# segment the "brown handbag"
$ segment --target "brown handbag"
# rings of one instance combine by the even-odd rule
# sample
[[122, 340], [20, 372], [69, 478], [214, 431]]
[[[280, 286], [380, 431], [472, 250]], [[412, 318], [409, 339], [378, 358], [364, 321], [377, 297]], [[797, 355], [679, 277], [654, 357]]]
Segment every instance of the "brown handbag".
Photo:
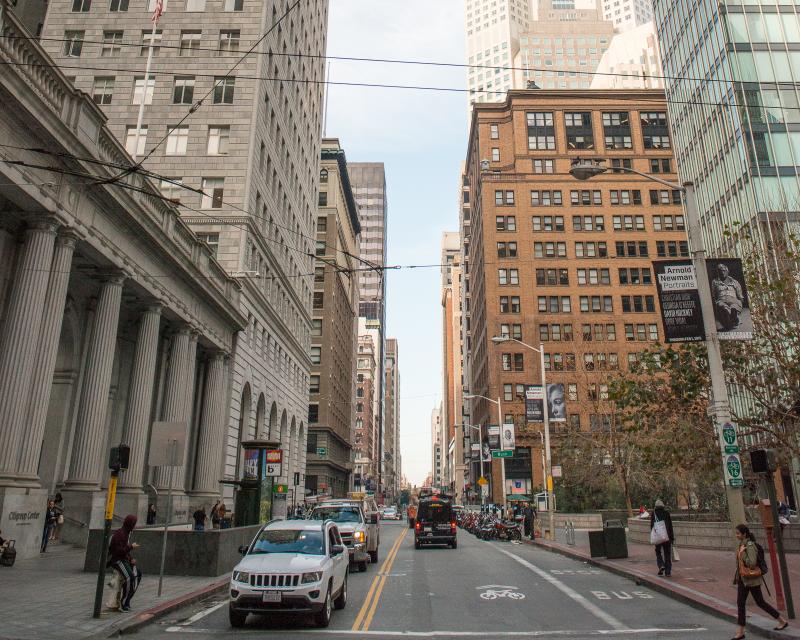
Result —
[[754, 567], [748, 567], [744, 561], [743, 554], [744, 556], [743, 549], [739, 554], [739, 574], [740, 578], [757, 578], [762, 577], [762, 573], [761, 568], [757, 565]]

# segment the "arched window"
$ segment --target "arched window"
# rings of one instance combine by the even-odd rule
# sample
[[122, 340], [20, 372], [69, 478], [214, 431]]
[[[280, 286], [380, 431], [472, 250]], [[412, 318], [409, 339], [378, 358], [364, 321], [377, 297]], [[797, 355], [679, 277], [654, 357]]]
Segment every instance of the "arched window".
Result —
[[328, 170], [323, 168], [320, 172], [320, 183], [327, 183], [328, 181]]

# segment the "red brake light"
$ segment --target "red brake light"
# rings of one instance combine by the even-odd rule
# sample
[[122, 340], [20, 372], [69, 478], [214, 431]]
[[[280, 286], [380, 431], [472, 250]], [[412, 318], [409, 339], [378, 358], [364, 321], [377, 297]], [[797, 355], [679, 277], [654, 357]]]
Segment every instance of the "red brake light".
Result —
[[419, 530], [420, 528], [421, 530], [421, 524], [418, 520], [415, 524], [415, 529]]

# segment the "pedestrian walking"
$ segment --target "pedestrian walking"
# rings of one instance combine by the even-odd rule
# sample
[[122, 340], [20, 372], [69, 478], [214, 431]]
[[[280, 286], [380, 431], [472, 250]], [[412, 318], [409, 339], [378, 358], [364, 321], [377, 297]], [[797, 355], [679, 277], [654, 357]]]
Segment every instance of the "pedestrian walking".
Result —
[[230, 527], [230, 523], [227, 517], [227, 510], [224, 502], [221, 502], [219, 506], [218, 510], [220, 521], [220, 529], [226, 529]]
[[52, 531], [50, 540], [57, 543], [61, 541], [61, 533], [64, 523], [64, 501], [61, 493], [57, 492], [54, 498], [54, 502], [57, 513], [57, 518], [56, 525]]
[[155, 504], [151, 503], [148, 506], [146, 518], [146, 523], [149, 527], [149, 525], [155, 525], [156, 523], [157, 510], [156, 509]]
[[650, 517], [650, 536], [651, 544], [654, 544], [659, 576], [663, 575], [667, 577], [671, 576], [672, 564], [672, 544], [674, 541], [674, 533], [670, 514], [666, 509], [663, 501], [659, 499], [655, 503], [655, 507]]
[[739, 545], [736, 552], [737, 566], [733, 584], [737, 587], [737, 633], [732, 640], [740, 640], [745, 638], [746, 606], [748, 595], [752, 594], [754, 600], [758, 606], [778, 622], [774, 630], [783, 630], [787, 628], [789, 622], [781, 616], [779, 612], [764, 600], [761, 590], [766, 564], [763, 551], [756, 542], [754, 536], [747, 526], [743, 524], [738, 524], [735, 531]]
[[193, 514], [194, 526], [194, 531], [204, 531], [205, 527], [205, 523], [207, 516], [204, 507], [200, 506]]
[[523, 512], [524, 519], [523, 521], [524, 533], [525, 537], [532, 537], [533, 525], [533, 513], [532, 508], [529, 503], [525, 508]]
[[210, 517], [212, 524], [213, 529], [220, 529], [220, 523], [219, 510], [220, 502], [218, 499], [213, 506], [210, 513]]
[[128, 515], [124, 519], [122, 527], [113, 533], [109, 546], [109, 557], [107, 565], [119, 574], [121, 585], [120, 611], [131, 611], [131, 600], [141, 582], [142, 574], [137, 565], [135, 560], [130, 553], [140, 546], [136, 543], [130, 543], [130, 536], [136, 525], [138, 518], [134, 515]]
[[47, 505], [44, 518], [43, 532], [40, 551], [43, 553], [46, 552], [49, 540], [58, 521], [58, 512], [56, 508], [54, 499], [49, 499]]

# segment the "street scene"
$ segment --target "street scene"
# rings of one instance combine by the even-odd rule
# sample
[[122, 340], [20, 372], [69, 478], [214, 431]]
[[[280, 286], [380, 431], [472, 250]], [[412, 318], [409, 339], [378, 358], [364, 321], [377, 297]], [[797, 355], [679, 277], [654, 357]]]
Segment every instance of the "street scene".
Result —
[[784, 0], [257, 0], [0, 0], [0, 640], [217, 637], [540, 638], [800, 638], [800, 45], [800, 3]]

